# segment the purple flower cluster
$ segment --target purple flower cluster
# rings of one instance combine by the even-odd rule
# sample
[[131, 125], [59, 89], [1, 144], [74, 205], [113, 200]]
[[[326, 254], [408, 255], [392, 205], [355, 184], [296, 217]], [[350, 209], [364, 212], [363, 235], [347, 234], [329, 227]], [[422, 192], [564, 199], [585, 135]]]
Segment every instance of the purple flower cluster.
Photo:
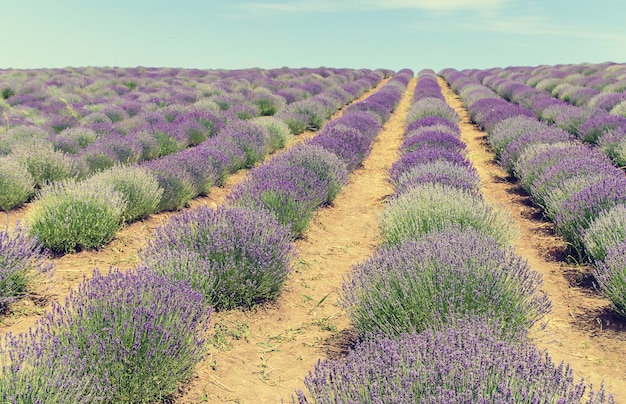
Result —
[[53, 264], [46, 261], [47, 253], [43, 248], [41, 244], [36, 237], [29, 237], [26, 229], [19, 225], [11, 232], [6, 229], [0, 231], [0, 313], [2, 313], [9, 307], [7, 306], [27, 293], [29, 285], [33, 279], [44, 273], [50, 273]]
[[150, 268], [165, 276], [186, 281], [196, 290], [202, 293], [206, 302], [217, 309], [229, 309], [240, 306], [250, 306], [262, 301], [274, 299], [279, 293], [291, 269], [290, 261], [293, 256], [292, 237], [285, 227], [280, 224], [273, 215], [261, 209], [237, 208], [225, 208], [211, 209], [206, 206], [174, 215], [166, 224], [159, 226], [145, 248], [140, 251], [140, 259]]
[[[525, 118], [514, 118], [497, 123], [492, 130], [491, 139], [501, 146], [501, 160], [508, 160], [507, 169], [519, 176], [522, 186], [529, 191], [533, 200], [543, 208], [547, 216], [555, 221], [556, 228], [580, 257], [585, 257], [583, 238], [584, 232], [602, 212], [616, 205], [624, 204], [626, 195], [626, 184], [623, 173], [613, 167], [607, 159], [584, 147], [575, 145], [561, 133], [554, 132], [554, 128], [541, 122], [545, 129], [539, 128], [537, 124]], [[595, 137], [603, 128], [602, 123], [594, 118], [592, 110], [575, 107], [560, 100], [560, 104], [552, 104], [538, 113], [543, 119], [552, 120], [564, 129], [580, 136], [579, 128], [584, 128], [586, 136]], [[487, 73], [480, 79], [498, 92], [508, 88], [522, 88], [510, 80]], [[539, 99], [552, 98], [540, 90], [536, 90], [535, 95], [525, 100], [535, 111], [534, 102]], [[618, 128], [620, 120], [610, 119], [606, 124], [609, 132]], [[481, 117], [479, 105], [480, 101], [476, 101], [468, 107], [476, 111], [475, 117]], [[476, 81], [471, 85], [471, 77], [467, 76], [459, 88], [460, 93], [464, 85], [477, 86]], [[457, 80], [463, 80], [462, 74], [446, 72]], [[492, 98], [485, 96], [486, 105], [494, 102]], [[478, 80], [479, 74], [474, 72], [469, 74]], [[566, 88], [556, 85], [554, 92]]]
[[53, 309], [26, 334], [7, 336], [7, 348], [0, 350], [0, 355], [8, 355], [11, 363], [4, 366], [0, 375], [0, 397], [7, 402], [55, 402], [80, 402], [91, 401], [114, 402], [153, 402], [169, 396], [177, 391], [179, 384], [190, 376], [196, 364], [205, 354], [205, 334], [208, 328], [211, 310], [204, 305], [202, 294], [194, 291], [187, 283], [171, 280], [145, 268], [138, 268], [125, 273], [115, 269], [105, 276], [95, 271], [92, 278], [83, 282], [66, 300], [64, 305], [54, 304]]
[[381, 335], [359, 343], [347, 357], [339, 360], [321, 360], [304, 380], [309, 394], [298, 390], [293, 401], [300, 403], [388, 403], [393, 404], [416, 403], [497, 403], [582, 402], [584, 396], [588, 404], [613, 403], [612, 397], [607, 397], [603, 388], [592, 390], [587, 395], [585, 382], [575, 382], [572, 368], [568, 366], [554, 364], [549, 356], [528, 343], [524, 332], [519, 332], [517, 342], [503, 341], [490, 321], [479, 318], [458, 321], [443, 330], [434, 331], [430, 330], [419, 334], [404, 334], [397, 338]]
[[356, 266], [350, 276], [343, 284], [343, 295], [340, 304], [349, 314], [353, 324], [360, 335], [376, 334], [395, 335], [420, 332], [426, 329], [439, 329], [454, 318], [475, 314], [482, 314], [499, 318], [505, 327], [529, 327], [546, 313], [550, 307], [549, 298], [539, 290], [542, 283], [540, 274], [531, 270], [526, 262], [509, 247], [502, 248], [498, 241], [475, 230], [458, 227], [428, 233], [416, 242], [409, 241], [396, 246], [381, 249], [366, 261]]
[[608, 249], [606, 256], [603, 262], [598, 262], [594, 270], [594, 276], [598, 283], [602, 292], [606, 298], [610, 300], [617, 314], [626, 319], [626, 242], [622, 239], [619, 243]]
[[556, 216], [554, 220], [557, 232], [572, 244], [575, 248], [582, 249], [582, 238], [585, 230], [589, 227], [593, 220], [597, 218], [602, 211], [607, 210], [617, 205], [622, 205], [626, 204], [626, 177], [622, 174], [619, 176], [606, 177], [599, 181], [591, 184], [567, 198], [563, 203], [562, 208]]

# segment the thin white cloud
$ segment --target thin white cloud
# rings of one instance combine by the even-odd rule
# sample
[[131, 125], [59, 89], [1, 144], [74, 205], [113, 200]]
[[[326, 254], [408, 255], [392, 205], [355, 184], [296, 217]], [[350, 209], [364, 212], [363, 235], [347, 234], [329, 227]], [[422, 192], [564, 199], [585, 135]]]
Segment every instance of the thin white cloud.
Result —
[[613, 41], [626, 41], [626, 34], [609, 32], [606, 29], [601, 31], [591, 29], [579, 25], [571, 26], [556, 23], [544, 17], [527, 15], [529, 16], [520, 16], [512, 18], [500, 17], [485, 19], [481, 21], [475, 21], [471, 23], [465, 22], [458, 23], [457, 26], [464, 30], [485, 31], [512, 34], [536, 36], [555, 36], [579, 39], [608, 40]]
[[364, 11], [413, 9], [435, 11], [464, 11], [468, 10], [481, 11], [491, 10], [500, 8], [510, 1], [508, 0], [367, 0], [363, 1], [353, 0], [336, 1], [302, 0], [297, 1], [243, 3], [239, 7], [243, 11], [281, 13], [297, 13], [320, 12], [330, 13]]

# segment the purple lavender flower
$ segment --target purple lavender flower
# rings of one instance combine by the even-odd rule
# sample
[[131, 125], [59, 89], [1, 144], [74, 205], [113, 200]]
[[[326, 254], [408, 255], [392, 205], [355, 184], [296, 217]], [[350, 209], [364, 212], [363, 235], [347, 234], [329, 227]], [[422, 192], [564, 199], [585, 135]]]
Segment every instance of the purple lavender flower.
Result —
[[242, 168], [250, 168], [256, 163], [260, 161], [266, 156], [268, 149], [269, 135], [267, 129], [262, 126], [251, 121], [236, 120], [229, 123], [222, 131], [220, 135], [223, 139], [228, 140], [234, 143], [244, 152], [246, 157], [244, 162]]
[[438, 183], [460, 189], [465, 189], [470, 192], [480, 195], [481, 191], [480, 186], [480, 177], [474, 168], [460, 165], [455, 163], [441, 160], [436, 162], [419, 164], [400, 175], [395, 184], [395, 193], [398, 195], [405, 193], [418, 186], [425, 183]]
[[537, 131], [545, 130], [549, 127], [545, 124], [532, 117], [522, 116], [513, 116], [496, 123], [488, 133], [488, 140], [497, 157], [500, 156], [508, 144], [525, 134]]
[[462, 152], [466, 149], [466, 145], [456, 136], [447, 132], [431, 131], [424, 131], [417, 134], [407, 134], [401, 148], [405, 154], [419, 149], [431, 147], [444, 149], [456, 152]]
[[[393, 404], [416, 403], [505, 403], [558, 402], [581, 403], [587, 387], [583, 380], [576, 382], [571, 367], [562, 363], [556, 366], [547, 354], [536, 349], [528, 340], [526, 333], [522, 331], [517, 332], [517, 341], [503, 340], [494, 321], [481, 318], [461, 318], [440, 331], [430, 330], [420, 334], [404, 334], [396, 338], [384, 335], [379, 335], [358, 344], [345, 358], [336, 360], [320, 360], [304, 381], [309, 397], [302, 391], [297, 391], [293, 401], [302, 404], [311, 402], [321, 404], [344, 403], [386, 403]], [[612, 396], [607, 397], [604, 388], [590, 392], [586, 402], [590, 404], [614, 403]]]
[[563, 236], [578, 251], [582, 251], [582, 239], [585, 229], [587, 229], [593, 220], [597, 218], [603, 210], [607, 210], [617, 205], [626, 204], [626, 178], [622, 173], [618, 176], [607, 177], [572, 195], [563, 203], [561, 211], [555, 216], [555, 225], [557, 232]]
[[195, 185], [194, 179], [188, 171], [183, 167], [179, 166], [175, 156], [169, 156], [164, 158], [153, 160], [141, 165], [157, 178], [158, 183], [163, 192], [157, 208], [157, 212], [166, 211], [174, 211], [182, 209], [193, 197], [197, 196], [198, 190]]
[[319, 146], [304, 143], [295, 146], [283, 154], [274, 159], [271, 164], [279, 164], [284, 163], [292, 167], [302, 167], [309, 170], [309, 175], [317, 175], [321, 184], [325, 184], [326, 196], [323, 203], [330, 203], [335, 199], [341, 188], [347, 184], [348, 176], [347, 169], [344, 162], [336, 155]]
[[593, 274], [597, 281], [604, 296], [611, 301], [616, 312], [621, 316], [626, 318], [626, 241], [622, 240], [613, 247], [608, 249], [604, 262], [597, 262], [594, 269]]
[[460, 118], [456, 111], [449, 106], [443, 99], [436, 97], [431, 97], [429, 98], [423, 98], [415, 102], [410, 108], [406, 120], [407, 125], [409, 125], [413, 122], [420, 119], [431, 116], [439, 116], [450, 121], [450, 122], [458, 124]]
[[585, 121], [580, 127], [578, 132], [578, 136], [583, 142], [595, 143], [605, 134], [611, 132], [619, 131], [626, 132], [626, 117], [622, 117], [609, 114], [597, 114], [597, 113]]
[[301, 236], [311, 220], [314, 209], [326, 202], [332, 181], [331, 177], [322, 178], [309, 167], [303, 166], [293, 166], [285, 161], [278, 161], [257, 167], [250, 172], [248, 178], [237, 186], [228, 197], [228, 202], [234, 206], [241, 206], [256, 209], [263, 209], [271, 213], [297, 237]]
[[[355, 129], [369, 139], [374, 139], [379, 133], [382, 128], [380, 124], [372, 114], [364, 111], [346, 111], [342, 116], [328, 123], [323, 129], [320, 134], [338, 125], [344, 125]], [[358, 105], [361, 103], [353, 104], [354, 105]]]
[[346, 113], [351, 114], [357, 112], [366, 112], [375, 117], [380, 125], [381, 125], [388, 121], [391, 116], [391, 113], [384, 105], [370, 101], [367, 99], [357, 103], [352, 104], [346, 108]]
[[140, 251], [140, 259], [149, 267], [166, 276], [188, 281], [194, 289], [202, 293], [206, 302], [218, 309], [229, 309], [240, 306], [250, 306], [262, 301], [275, 298], [279, 293], [291, 269], [290, 261], [293, 257], [292, 235], [267, 211], [242, 208], [219, 208], [214, 210], [207, 207], [201, 207], [196, 209], [183, 212], [171, 218], [169, 222], [158, 227], [148, 245]]
[[179, 383], [190, 377], [196, 363], [201, 360], [205, 352], [205, 336], [212, 310], [203, 305], [203, 295], [191, 289], [187, 283], [171, 280], [143, 267], [123, 273], [115, 269], [105, 276], [96, 270], [90, 280], [85, 280], [66, 300], [65, 305], [54, 304], [52, 310], [28, 333], [10, 339], [12, 345], [9, 352], [15, 360], [8, 372], [6, 368], [0, 377], [12, 382], [13, 391], [0, 391], [5, 398], [10, 397], [20, 403], [27, 398], [33, 402], [49, 402], [61, 396], [63, 402], [101, 401], [106, 402], [153, 402], [169, 396], [177, 391]]
[[609, 209], [601, 212], [591, 223], [589, 227], [585, 232], [582, 240], [585, 251], [591, 262], [604, 260], [608, 250], [626, 240], [626, 205], [617, 205]]
[[2, 313], [7, 309], [8, 305], [23, 296], [27, 291], [32, 280], [42, 274], [51, 272], [53, 264], [46, 260], [48, 254], [36, 237], [28, 237], [27, 230], [18, 223], [15, 229], [11, 232], [6, 229], [0, 232], [0, 277], [0, 313]]
[[508, 143], [500, 155], [498, 160], [500, 165], [511, 174], [513, 174], [516, 163], [520, 156], [529, 146], [539, 144], [553, 144], [573, 141], [571, 134], [557, 128], [546, 126], [543, 129], [523, 134], [516, 139]]
[[420, 130], [426, 127], [433, 127], [433, 130], [440, 125], [449, 127], [453, 134], [460, 136], [460, 129], [458, 123], [450, 121], [446, 119], [439, 116], [428, 116], [423, 118], [415, 120], [406, 126], [405, 133], [410, 133], [415, 130], [420, 129]]
[[312, 145], [317, 145], [337, 155], [346, 165], [348, 171], [354, 171], [370, 153], [372, 145], [372, 139], [367, 137], [356, 129], [339, 124], [324, 128], [318, 135], [307, 142]]
[[452, 151], [437, 147], [424, 147], [409, 153], [404, 154], [401, 158], [394, 163], [389, 171], [389, 177], [391, 181], [396, 182], [402, 174], [408, 171], [412, 168], [418, 165], [428, 163], [433, 163], [439, 161], [447, 161], [465, 167], [470, 168], [471, 164], [463, 155], [458, 152]]
[[465, 229], [458, 225], [425, 234], [419, 241], [408, 241], [397, 246], [383, 248], [366, 261], [356, 266], [350, 276], [343, 284], [343, 296], [340, 301], [341, 306], [348, 312], [356, 329], [360, 335], [378, 334], [397, 335], [441, 327], [459, 315], [482, 314], [492, 316], [501, 320], [505, 326], [514, 328], [530, 326], [544, 315], [550, 308], [549, 298], [539, 290], [542, 282], [540, 273], [531, 270], [526, 262], [516, 255], [512, 247], [501, 247], [500, 242], [471, 228]]

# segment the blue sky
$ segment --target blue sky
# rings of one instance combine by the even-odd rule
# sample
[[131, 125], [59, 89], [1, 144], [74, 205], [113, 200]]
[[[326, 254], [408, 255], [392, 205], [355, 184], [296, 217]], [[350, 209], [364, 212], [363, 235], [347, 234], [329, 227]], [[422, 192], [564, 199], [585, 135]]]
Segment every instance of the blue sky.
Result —
[[95, 66], [131, 66], [235, 69], [239, 68], [316, 67], [385, 68], [396, 70], [407, 67], [417, 71], [427, 67], [437, 71], [446, 67], [461, 69], [568, 63], [626, 62], [626, 3], [622, 0], [540, 0], [534, 1], [486, 0], [231, 0], [1, 0], [2, 32], [0, 39], [0, 68], [27, 68]]

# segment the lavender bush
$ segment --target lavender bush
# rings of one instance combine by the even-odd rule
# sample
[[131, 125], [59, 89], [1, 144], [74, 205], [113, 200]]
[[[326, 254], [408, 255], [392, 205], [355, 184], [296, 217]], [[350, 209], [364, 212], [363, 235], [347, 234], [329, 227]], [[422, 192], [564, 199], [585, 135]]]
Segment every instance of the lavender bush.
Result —
[[232, 191], [227, 200], [231, 205], [256, 209], [262, 209], [272, 213], [280, 223], [288, 227], [296, 237], [300, 237], [306, 229], [312, 217], [314, 209], [325, 203], [333, 185], [333, 179], [329, 177], [321, 178], [309, 167], [304, 166], [292, 165], [285, 161], [279, 161], [260, 166], [251, 171], [249, 177]]
[[295, 146], [282, 155], [275, 158], [271, 164], [278, 164], [284, 162], [287, 166], [294, 167], [301, 167], [309, 171], [308, 175], [317, 176], [320, 184], [323, 184], [326, 191], [326, 197], [322, 203], [330, 203], [335, 199], [341, 188], [347, 184], [348, 178], [348, 173], [344, 162], [333, 153], [319, 146], [303, 143]]
[[532, 117], [522, 116], [514, 116], [503, 120], [493, 126], [488, 135], [488, 140], [496, 156], [500, 156], [509, 143], [517, 139], [525, 134], [545, 130], [549, 127]]
[[95, 188], [101, 187], [105, 189], [109, 187], [118, 192], [124, 197], [125, 203], [125, 207], [122, 215], [125, 222], [131, 222], [143, 218], [156, 211], [163, 193], [163, 189], [159, 187], [159, 183], [156, 177], [148, 171], [145, 167], [137, 166], [117, 166], [108, 170], [100, 172], [92, 176], [85, 181], [93, 184]]
[[304, 381], [309, 397], [302, 391], [296, 391], [298, 403], [330, 404], [335, 403], [386, 403], [393, 404], [416, 403], [577, 403], [585, 402], [589, 404], [614, 403], [612, 396], [607, 397], [603, 388], [589, 391], [589, 396], [583, 399], [587, 385], [582, 380], [576, 383], [571, 367], [562, 363], [556, 366], [547, 354], [538, 350], [529, 342], [524, 332], [519, 332], [519, 342], [503, 341], [490, 323], [482, 319], [461, 319], [453, 326], [440, 331], [430, 330], [420, 334], [404, 334], [397, 339], [382, 335], [360, 343], [346, 358], [335, 360], [320, 360]]
[[613, 247], [608, 249], [604, 262], [597, 262], [593, 274], [599, 285], [600, 289], [606, 298], [611, 301], [616, 312], [621, 316], [626, 318], [626, 241], [622, 240]]
[[[367, 112], [357, 111], [346, 111], [342, 116], [329, 122], [324, 128], [323, 131], [327, 131], [336, 126], [340, 125], [350, 127], [356, 130], [368, 139], [374, 139], [378, 134], [382, 128], [381, 124], [376, 119], [373, 115]], [[352, 105], [358, 105], [359, 103]]]
[[271, 153], [277, 150], [284, 148], [292, 135], [288, 125], [282, 121], [274, 117], [268, 116], [263, 116], [253, 120], [252, 122], [261, 126], [267, 131], [268, 135], [268, 143], [267, 141], [268, 152]]
[[597, 143], [601, 150], [616, 164], [621, 167], [626, 167], [626, 129], [618, 129], [620, 130], [608, 131], [598, 139]]
[[511, 247], [502, 248], [499, 241], [476, 230], [455, 225], [425, 235], [417, 242], [410, 240], [397, 246], [383, 248], [366, 261], [356, 266], [343, 285], [343, 296], [339, 303], [349, 314], [355, 328], [360, 335], [384, 334], [389, 336], [440, 328], [460, 315], [482, 314], [498, 318], [507, 329], [515, 329], [530, 326], [548, 311], [550, 303], [546, 295], [540, 292], [541, 274], [530, 270], [527, 263], [517, 256]]
[[29, 232], [40, 240], [45, 247], [57, 252], [66, 252], [101, 247], [110, 241], [121, 226], [126, 202], [122, 194], [114, 190], [112, 186], [87, 182], [79, 182], [69, 179], [51, 184], [40, 191], [28, 212], [26, 217], [29, 224]]
[[563, 131], [554, 128], [546, 127], [545, 129], [524, 134], [507, 144], [507, 145], [502, 152], [498, 160], [500, 165], [511, 174], [513, 174], [517, 160], [524, 151], [527, 148], [531, 145], [542, 144], [550, 144], [565, 143], [572, 140], [571, 135]]
[[366, 100], [352, 104], [346, 108], [346, 115], [350, 115], [356, 112], [365, 112], [367, 113], [376, 119], [380, 126], [389, 120], [391, 116], [391, 111], [384, 106], [378, 103], [370, 101], [367, 98]]
[[0, 156], [0, 210], [9, 210], [22, 204], [28, 201], [31, 196], [35, 193], [35, 184], [33, 178], [26, 168], [18, 160], [11, 156]]
[[401, 149], [405, 154], [422, 148], [433, 147], [437, 147], [456, 152], [463, 152], [466, 148], [466, 144], [456, 136], [447, 132], [431, 131], [424, 131], [417, 134], [407, 133], [402, 145], [401, 144]]
[[79, 173], [79, 167], [73, 158], [59, 151], [55, 151], [53, 147], [50, 143], [37, 142], [27, 145], [23, 145], [14, 149], [12, 154], [28, 171], [32, 177], [37, 187], [42, 187], [48, 183], [68, 178], [76, 177]]
[[221, 135], [224, 139], [231, 141], [244, 151], [246, 157], [242, 168], [250, 168], [257, 162], [261, 161], [268, 154], [268, 147], [269, 133], [264, 127], [253, 122], [249, 121], [236, 120], [231, 122], [222, 130]]
[[385, 207], [380, 218], [381, 235], [386, 245], [397, 245], [407, 240], [418, 240], [433, 231], [441, 230], [450, 225], [458, 225], [465, 229], [472, 228], [495, 239], [502, 245], [511, 244], [516, 237], [518, 232], [515, 222], [508, 211], [501, 207], [489, 204], [479, 196], [466, 190], [454, 188], [446, 185], [426, 183], [418, 186], [409, 191], [394, 198]]
[[33, 279], [40, 275], [51, 271], [53, 264], [46, 261], [47, 254], [36, 237], [28, 237], [27, 230], [18, 223], [17, 227], [11, 232], [6, 229], [0, 232], [0, 313], [4, 313], [9, 304], [26, 294], [29, 286]]
[[441, 160], [431, 163], [426, 163], [417, 165], [400, 175], [395, 184], [395, 193], [399, 195], [405, 193], [418, 186], [425, 183], [437, 183], [460, 189], [464, 189], [477, 195], [481, 193], [480, 186], [480, 177], [474, 168], [460, 165], [455, 163]]
[[368, 138], [356, 129], [342, 125], [335, 125], [323, 129], [318, 135], [311, 139], [308, 144], [320, 146], [326, 150], [335, 154], [345, 163], [349, 172], [357, 168], [369, 154], [371, 150], [371, 140], [373, 139]]
[[396, 182], [403, 174], [409, 171], [417, 165], [433, 163], [440, 161], [443, 161], [458, 165], [470, 169], [471, 163], [460, 153], [456, 151], [452, 151], [438, 147], [423, 147], [411, 152], [403, 154], [401, 158], [394, 162], [388, 174], [392, 182]]
[[582, 251], [582, 239], [584, 232], [590, 225], [593, 220], [597, 218], [602, 211], [607, 210], [617, 205], [622, 205], [626, 204], [626, 177], [621, 175], [617, 177], [609, 177], [595, 183], [571, 196], [564, 202], [561, 211], [555, 216], [555, 227], [558, 233], [562, 235], [578, 251]]
[[457, 121], [453, 122], [439, 116], [428, 116], [416, 120], [412, 122], [406, 126], [405, 133], [410, 133], [416, 130], [441, 131], [448, 131], [452, 134], [456, 134], [458, 138], [460, 135], [460, 129]]
[[582, 243], [586, 254], [588, 255], [592, 262], [597, 261], [602, 261], [606, 258], [607, 251], [626, 239], [626, 205], [617, 205], [609, 209], [602, 211], [591, 223], [582, 236]]
[[168, 398], [177, 391], [179, 384], [190, 376], [196, 363], [201, 360], [205, 351], [204, 336], [208, 328], [211, 310], [203, 305], [203, 295], [190, 288], [188, 284], [163, 277], [144, 267], [123, 273], [115, 269], [105, 276], [96, 271], [91, 279], [82, 283], [76, 291], [72, 291], [64, 305], [54, 304], [51, 312], [38, 323], [34, 330], [13, 339], [9, 349], [14, 361], [0, 376], [10, 383], [11, 389], [7, 391], [0, 387], [0, 396], [12, 402], [55, 402], [60, 397], [67, 402], [97, 402], [150, 403]]
[[156, 228], [153, 238], [140, 252], [140, 259], [150, 268], [165, 276], [189, 282], [194, 289], [203, 293], [205, 302], [219, 310], [243, 306], [251, 306], [262, 301], [275, 298], [279, 293], [291, 269], [290, 261], [293, 256], [291, 244], [292, 238], [287, 230], [270, 214], [264, 211], [244, 208], [219, 208], [214, 210], [207, 207], [183, 212], [171, 218], [169, 222]]
[[615, 116], [608, 114], [597, 114], [586, 120], [580, 127], [578, 132], [578, 136], [583, 142], [595, 143], [606, 133], [618, 130], [626, 131], [626, 117]]
[[193, 178], [184, 168], [179, 166], [177, 161], [172, 155], [168, 158], [164, 158], [151, 161], [143, 165], [157, 180], [159, 185], [163, 192], [157, 208], [157, 212], [166, 211], [174, 211], [179, 210], [186, 206], [189, 201], [197, 195], [197, 189]]
[[453, 123], [458, 123], [460, 119], [459, 115], [442, 99], [435, 97], [429, 97], [427, 98], [423, 98], [417, 101], [410, 107], [406, 120], [406, 124], [408, 125], [420, 119], [432, 116], [437, 116], [447, 120]]
[[321, 128], [327, 116], [326, 109], [322, 103], [311, 98], [295, 102], [287, 105], [275, 115], [280, 119], [287, 118], [287, 123], [295, 135], [302, 132], [296, 132], [289, 121], [289, 116], [301, 116], [304, 121], [306, 126], [306, 130], [316, 130]]

